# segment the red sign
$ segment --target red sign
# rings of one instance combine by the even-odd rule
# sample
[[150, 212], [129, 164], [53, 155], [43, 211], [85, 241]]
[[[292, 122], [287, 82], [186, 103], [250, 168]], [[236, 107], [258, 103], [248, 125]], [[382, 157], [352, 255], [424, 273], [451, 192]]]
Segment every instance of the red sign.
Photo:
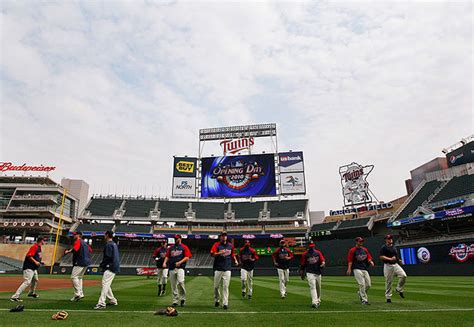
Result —
[[33, 171], [44, 172], [48, 172], [52, 171], [56, 169], [56, 167], [52, 166], [46, 166], [42, 165], [38, 166], [29, 166], [24, 163], [25, 164], [19, 166], [15, 166], [10, 162], [0, 162], [0, 170], [1, 172], [12, 171]]
[[254, 143], [254, 139], [255, 138], [252, 137], [248, 138], [234, 139], [228, 140], [224, 140], [220, 142], [221, 147], [222, 145], [223, 151], [224, 156], [228, 153], [234, 154], [237, 153], [242, 150], [249, 150], [252, 145], [253, 147]]
[[137, 274], [138, 275], [143, 276], [153, 276], [157, 275], [157, 273], [156, 268], [146, 267], [136, 268]]

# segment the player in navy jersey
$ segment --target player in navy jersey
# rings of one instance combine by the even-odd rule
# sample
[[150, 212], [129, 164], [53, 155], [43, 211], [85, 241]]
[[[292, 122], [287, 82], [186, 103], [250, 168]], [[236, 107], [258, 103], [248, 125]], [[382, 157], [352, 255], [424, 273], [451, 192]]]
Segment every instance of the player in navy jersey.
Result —
[[28, 295], [30, 297], [36, 298], [40, 297], [36, 293], [36, 287], [38, 283], [38, 274], [37, 269], [41, 266], [42, 262], [42, 251], [41, 247], [46, 243], [43, 237], [38, 237], [36, 243], [31, 246], [25, 257], [23, 265], [23, 282], [20, 286], [16, 292], [10, 299], [11, 301], [16, 302], [21, 302], [20, 296], [26, 288], [30, 288]]
[[228, 310], [228, 301], [229, 287], [231, 275], [231, 267], [233, 262], [236, 266], [239, 264], [235, 255], [234, 246], [227, 241], [227, 233], [223, 231], [220, 235], [220, 241], [215, 243], [212, 247], [210, 253], [214, 260], [213, 271], [214, 269], [214, 293], [215, 307], [218, 307], [222, 302], [223, 309]]
[[404, 287], [406, 280], [407, 276], [405, 272], [401, 266], [402, 262], [399, 257], [398, 252], [396, 248], [393, 243], [393, 236], [389, 234], [385, 236], [385, 243], [382, 247], [380, 251], [380, 258], [384, 264], [385, 290], [385, 297], [387, 303], [391, 303], [392, 291], [392, 285], [393, 279], [395, 275], [399, 278], [397, 286], [395, 290], [399, 294], [401, 298], [404, 298]]
[[240, 261], [241, 267], [242, 296], [243, 297], [248, 296], [248, 299], [251, 299], [253, 294], [253, 274], [255, 263], [259, 258], [256, 251], [250, 245], [250, 241], [245, 239], [244, 245], [240, 250], [238, 257]]
[[272, 258], [275, 266], [277, 270], [279, 278], [279, 285], [281, 298], [285, 299], [287, 295], [286, 288], [287, 284], [289, 280], [289, 268], [290, 262], [294, 256], [290, 249], [287, 246], [286, 242], [283, 238], [280, 242], [280, 247], [272, 254]]
[[323, 255], [320, 251], [315, 249], [315, 243], [312, 241], [310, 241], [307, 252], [306, 250], [301, 257], [300, 262], [300, 270], [302, 274], [302, 279], [307, 278], [310, 288], [310, 292], [312, 300], [312, 308], [319, 308], [321, 301], [321, 278], [322, 270], [325, 265], [325, 259]]
[[354, 240], [356, 241], [356, 245], [348, 251], [348, 264], [347, 275], [350, 275], [352, 271], [356, 280], [359, 286], [358, 294], [362, 304], [365, 305], [369, 305], [367, 294], [368, 289], [371, 287], [371, 280], [368, 271], [369, 266], [374, 266], [374, 263], [372, 257], [367, 248], [363, 247], [364, 240], [362, 237], [358, 237]]
[[169, 247], [164, 260], [163, 268], [169, 268], [169, 276], [172, 292], [172, 306], [175, 307], [180, 303], [181, 307], [185, 305], [186, 298], [185, 279], [185, 269], [187, 261], [191, 258], [192, 255], [188, 247], [182, 243], [182, 237], [178, 233], [175, 237], [175, 244]]
[[162, 240], [159, 247], [156, 248], [152, 256], [155, 261], [157, 269], [158, 296], [162, 296], [165, 295], [166, 286], [167, 282], [168, 274], [168, 268], [163, 268], [163, 264], [165, 259], [168, 248], [166, 240]]
[[71, 277], [72, 282], [74, 291], [74, 295], [71, 301], [75, 302], [80, 300], [84, 298], [83, 287], [83, 277], [91, 263], [91, 256], [92, 250], [90, 246], [82, 238], [82, 232], [78, 231], [73, 233], [74, 242], [72, 248], [64, 251], [65, 255], [66, 254], [73, 252], [73, 267]]

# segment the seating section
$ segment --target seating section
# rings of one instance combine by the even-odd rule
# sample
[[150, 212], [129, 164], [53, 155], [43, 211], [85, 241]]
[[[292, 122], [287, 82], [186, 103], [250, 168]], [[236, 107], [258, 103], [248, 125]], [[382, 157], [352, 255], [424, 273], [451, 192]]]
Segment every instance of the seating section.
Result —
[[437, 202], [464, 196], [470, 194], [474, 193], [474, 175], [462, 175], [464, 176], [456, 177], [452, 178], [445, 186], [431, 201], [431, 203]]
[[115, 210], [119, 208], [120, 208], [121, 205], [123, 201], [122, 199], [113, 199], [97, 198], [93, 198], [86, 209], [90, 211], [93, 216], [112, 216]]
[[160, 217], [163, 218], [184, 218], [185, 216], [185, 211], [187, 211], [189, 207], [189, 206], [188, 202], [171, 201], [161, 200], [159, 203], [159, 209], [161, 210], [161, 214]]
[[227, 205], [223, 203], [195, 202], [193, 202], [192, 205], [193, 210], [195, 210], [196, 214], [196, 218], [224, 219], [224, 212], [226, 211]]
[[231, 203], [232, 210], [235, 211], [235, 218], [238, 219], [242, 219], [249, 218], [258, 219], [260, 211], [263, 210], [264, 203], [262, 202], [250, 203], [238, 202], [234, 202], [236, 203]]
[[112, 230], [114, 224], [80, 224], [77, 229], [77, 231], [88, 232], [104, 232], [108, 230]]
[[442, 182], [435, 180], [426, 183], [411, 200], [406, 206], [398, 215], [395, 219], [400, 219], [405, 218], [411, 216], [414, 211], [425, 201], [426, 201], [431, 194], [440, 186]]
[[307, 200], [294, 200], [292, 201], [274, 201], [268, 202], [268, 209], [270, 212], [270, 217], [293, 217], [299, 212], [305, 212], [306, 208]]
[[369, 221], [370, 221], [371, 217], [367, 218], [363, 218], [348, 220], [342, 221], [338, 227], [337, 230], [354, 228], [358, 228], [365, 227]]
[[23, 263], [22, 261], [16, 260], [15, 259], [3, 256], [0, 256], [0, 271], [18, 271], [22, 269]]
[[338, 222], [327, 222], [329, 223], [316, 224], [312, 225], [311, 230], [312, 231], [324, 231], [331, 230], [336, 226]]
[[116, 228], [115, 232], [135, 233], [150, 233], [151, 231], [152, 226], [150, 225], [129, 224], [128, 224], [119, 224], [115, 226], [117, 227]]
[[127, 217], [148, 217], [151, 210], [153, 210], [156, 204], [157, 200], [126, 200], [125, 207], [125, 212], [124, 216]]

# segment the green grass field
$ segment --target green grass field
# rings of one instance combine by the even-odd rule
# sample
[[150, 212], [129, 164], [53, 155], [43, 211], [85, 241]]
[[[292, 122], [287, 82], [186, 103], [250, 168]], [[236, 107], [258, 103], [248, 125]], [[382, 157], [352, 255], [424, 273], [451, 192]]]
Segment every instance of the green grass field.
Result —
[[[323, 276], [322, 297], [321, 307], [316, 310], [311, 308], [308, 283], [296, 277], [291, 277], [288, 289], [288, 297], [284, 300], [279, 298], [277, 277], [255, 277], [254, 282], [254, 298], [250, 300], [241, 298], [240, 281], [237, 277], [232, 279], [230, 289], [229, 311], [214, 307], [211, 277], [186, 277], [187, 305], [183, 308], [178, 307], [179, 317], [154, 316], [153, 311], [171, 304], [169, 284], [166, 297], [156, 298], [156, 287], [153, 279], [131, 276], [116, 276], [113, 285], [113, 290], [119, 302], [118, 307], [109, 307], [104, 311], [95, 311], [91, 309], [97, 301], [100, 290], [99, 286], [85, 288], [85, 299], [74, 304], [68, 300], [72, 297], [72, 289], [39, 291], [40, 299], [33, 299], [22, 296], [26, 308], [24, 313], [10, 313], [6, 310], [16, 305], [9, 301], [10, 293], [0, 293], [0, 326], [22, 325], [35, 326], [57, 325], [66, 326], [143, 326], [148, 325], [185, 326], [216, 326], [220, 325], [235, 326], [311, 326], [322, 325], [345, 326], [462, 326], [474, 326], [474, 277], [408, 277], [405, 300], [394, 294], [393, 304], [386, 304], [384, 298], [383, 278], [379, 276], [373, 277], [373, 285], [369, 293], [369, 299], [372, 305], [368, 307], [360, 305], [356, 292], [356, 284], [353, 277], [337, 277]], [[61, 309], [68, 311], [70, 315], [67, 321], [50, 321], [51, 315]], [[98, 277], [87, 276], [86, 279]]]

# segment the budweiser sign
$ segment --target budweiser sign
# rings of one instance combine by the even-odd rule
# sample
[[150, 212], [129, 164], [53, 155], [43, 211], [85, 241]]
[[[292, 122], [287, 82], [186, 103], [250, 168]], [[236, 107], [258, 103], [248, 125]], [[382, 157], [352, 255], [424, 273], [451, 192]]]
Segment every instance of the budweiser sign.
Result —
[[228, 140], [224, 140], [220, 142], [220, 144], [223, 149], [223, 154], [225, 155], [229, 153], [232, 154], [238, 153], [239, 151], [246, 150], [250, 150], [250, 147], [254, 145], [254, 140], [253, 136], [248, 138], [232, 139]]
[[14, 165], [10, 162], [0, 162], [0, 170], [1, 172], [12, 171], [22, 171], [26, 172], [27, 171], [48, 172], [52, 171], [56, 169], [56, 167], [52, 166], [45, 166], [41, 164], [42, 165], [36, 166], [30, 166], [25, 163], [22, 165], [16, 166]]

